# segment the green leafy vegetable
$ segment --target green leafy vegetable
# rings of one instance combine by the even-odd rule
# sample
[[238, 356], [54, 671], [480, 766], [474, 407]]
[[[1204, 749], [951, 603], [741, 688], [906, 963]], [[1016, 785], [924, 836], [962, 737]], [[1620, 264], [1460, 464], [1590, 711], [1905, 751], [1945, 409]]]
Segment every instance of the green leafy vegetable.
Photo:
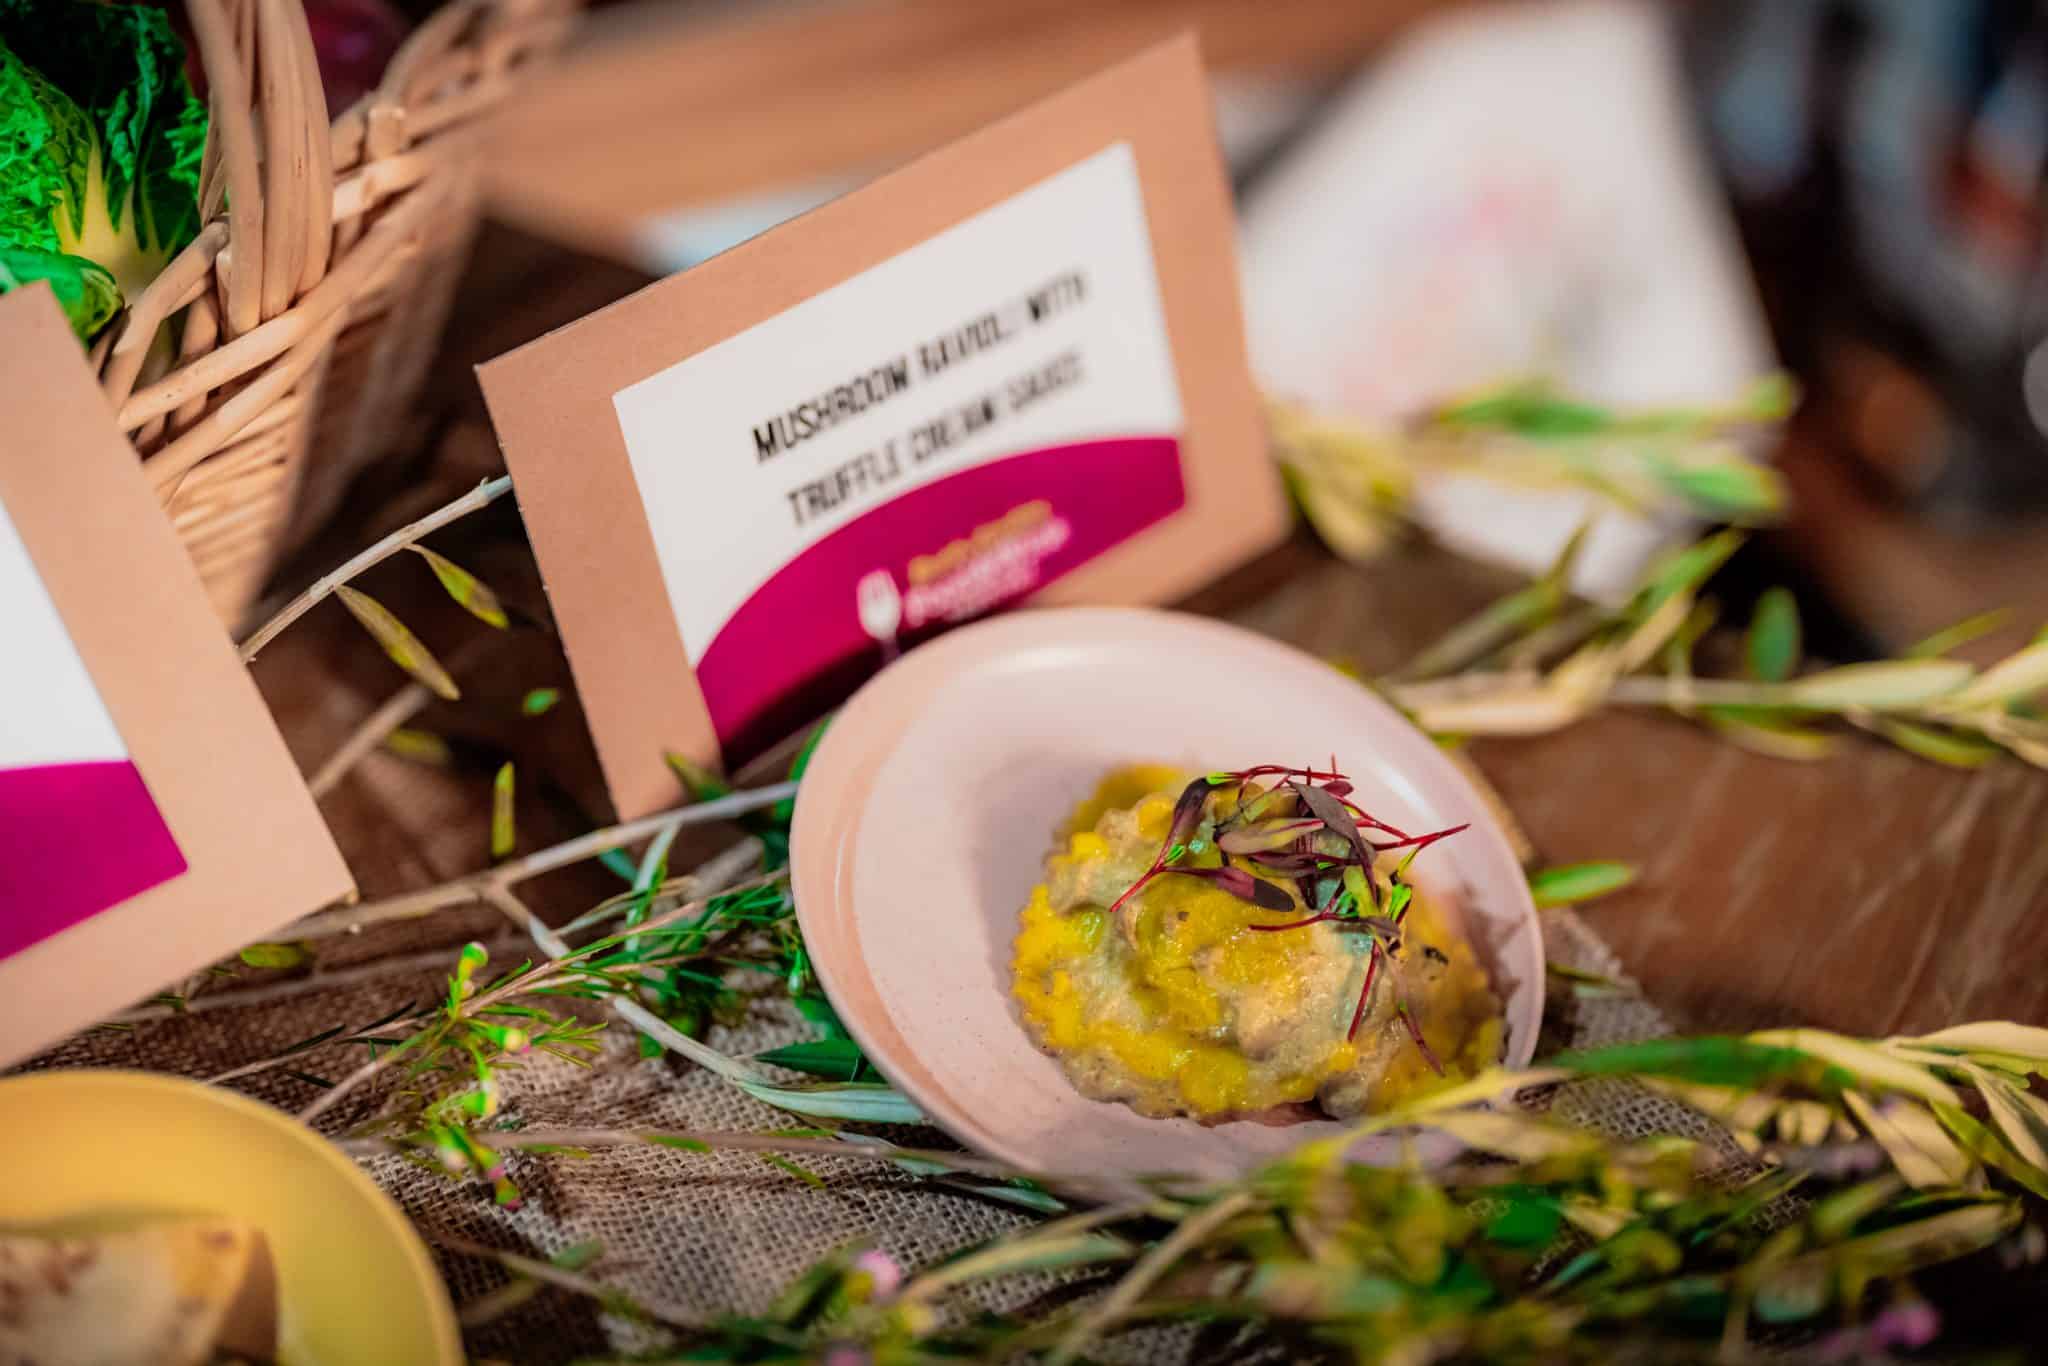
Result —
[[0, 245], [7, 253], [0, 291], [38, 278], [50, 281], [80, 337], [89, 337], [112, 313], [106, 292], [110, 281], [122, 301], [133, 299], [199, 230], [198, 180], [206, 133], [206, 114], [184, 74], [184, 51], [164, 11], [144, 5], [86, 3], [82, 0], [0, 0]]
[[81, 338], [92, 336], [121, 306], [120, 290], [106, 270], [83, 257], [0, 245], [0, 294], [41, 280], [49, 284], [68, 322]]

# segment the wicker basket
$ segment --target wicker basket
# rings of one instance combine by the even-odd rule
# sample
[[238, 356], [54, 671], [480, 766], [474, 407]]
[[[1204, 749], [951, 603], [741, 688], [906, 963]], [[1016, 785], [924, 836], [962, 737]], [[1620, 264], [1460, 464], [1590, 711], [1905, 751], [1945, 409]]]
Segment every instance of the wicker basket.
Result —
[[[478, 217], [475, 157], [464, 155], [482, 116], [507, 97], [528, 65], [560, 45], [576, 0], [456, 0], [423, 23], [395, 56], [380, 87], [329, 126], [307, 20], [298, 0], [186, 0], [208, 86], [211, 128], [201, 179], [202, 229], [94, 349], [103, 387], [226, 623], [239, 625], [281, 552], [330, 512], [350, 480], [386, 443], [416, 397]], [[181, 316], [176, 355], [153, 343], [164, 320]]]

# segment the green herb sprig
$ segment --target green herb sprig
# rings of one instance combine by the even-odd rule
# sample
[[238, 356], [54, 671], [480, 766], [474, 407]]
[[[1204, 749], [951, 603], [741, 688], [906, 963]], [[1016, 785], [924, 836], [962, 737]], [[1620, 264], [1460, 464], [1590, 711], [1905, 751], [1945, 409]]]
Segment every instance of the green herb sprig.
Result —
[[[2007, 753], [2038, 767], [2048, 767], [2048, 720], [2034, 704], [2048, 686], [2048, 639], [2036, 638], [1983, 671], [1947, 653], [1985, 630], [1986, 618], [1974, 618], [1894, 658], [1801, 672], [1801, 625], [1791, 595], [1778, 589], [1763, 596], [1743, 641], [1747, 678], [1704, 678], [1694, 673], [1696, 647], [1719, 613], [1705, 589], [1742, 541], [1742, 533], [1729, 529], [1672, 552], [1648, 568], [1624, 603], [1611, 610], [1568, 610], [1561, 597], [1546, 598], [1547, 611], [1508, 614], [1502, 605], [1526, 602], [1530, 589], [1517, 590], [1451, 631], [1379, 686], [1425, 730], [1449, 735], [1528, 734], [1563, 728], [1609, 705], [1655, 707], [1704, 725], [1731, 742], [1781, 759], [1812, 760], [1831, 754], [1839, 737], [1819, 724], [1830, 720], [1873, 734], [1918, 757], [1972, 769]], [[1509, 629], [1478, 630], [1512, 615]]]
[[[665, 1360], [837, 1361], [1076, 1360], [1116, 1334], [1164, 1321], [1226, 1327], [1296, 1356], [1415, 1361], [1714, 1361], [1741, 1354], [1759, 1329], [1841, 1358], [1926, 1346], [1946, 1324], [1917, 1275], [1979, 1255], [2037, 1267], [2048, 1250], [2048, 1165], [2038, 1135], [2046, 1106], [2025, 1085], [2048, 1072], [2048, 1031], [1988, 1022], [1915, 1038], [1862, 1040], [1810, 1030], [1653, 1041], [1563, 1055], [1526, 1071], [1495, 1071], [1311, 1142], [1235, 1181], [1158, 1176], [1116, 1193], [1088, 1175], [1024, 1174], [987, 1160], [812, 1131], [790, 1137], [666, 1131], [530, 1131], [505, 1134], [500, 1147], [545, 1153], [647, 1144], [696, 1153], [725, 1149], [888, 1162], [1071, 1193], [1059, 1216], [910, 1271], [871, 1250], [843, 1248], [805, 1272], [762, 1315], [702, 1322], [666, 1317], [681, 1339]], [[1740, 1146], [1661, 1133], [1626, 1139], [1574, 1126], [1540, 1110], [1494, 1103], [1594, 1079], [1648, 1086], [1698, 1102], [1727, 1121]], [[1085, 1290], [1005, 1316], [940, 1312], [965, 1287], [1053, 1270]], [[1368, 1166], [1348, 1155], [1367, 1136], [1429, 1133], [1452, 1144], [1451, 1156]]]

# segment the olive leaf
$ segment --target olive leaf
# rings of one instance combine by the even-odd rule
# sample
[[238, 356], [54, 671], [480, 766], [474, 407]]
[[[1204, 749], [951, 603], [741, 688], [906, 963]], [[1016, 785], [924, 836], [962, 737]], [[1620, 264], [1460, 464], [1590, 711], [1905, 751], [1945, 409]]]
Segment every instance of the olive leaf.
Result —
[[713, 800], [730, 794], [732, 789], [720, 776], [675, 751], [664, 751], [664, 761], [677, 778], [692, 801], [699, 802]]
[[1942, 656], [1964, 644], [1996, 631], [2008, 621], [2012, 614], [2010, 608], [2000, 608], [1974, 615], [1931, 635], [1908, 648], [1903, 654], [1909, 658], [1925, 658]]
[[809, 1040], [756, 1054], [753, 1060], [833, 1080], [850, 1081], [872, 1078], [872, 1072], [859, 1045], [848, 1037], [828, 1037]]
[[1781, 682], [1791, 677], [1798, 667], [1801, 651], [1801, 624], [1797, 603], [1790, 591], [1782, 587], [1772, 587], [1760, 597], [1752, 617], [1746, 640], [1746, 655], [1750, 674], [1764, 682]]
[[1396, 676], [1405, 679], [1427, 679], [1465, 667], [1513, 639], [1552, 620], [1569, 600], [1570, 579], [1591, 524], [1590, 520], [1577, 526], [1548, 570], [1524, 587], [1505, 595], [1457, 625], [1419, 652]]
[[1625, 863], [1610, 861], [1590, 861], [1536, 870], [1527, 875], [1532, 898], [1539, 908], [1551, 908], [1579, 903], [1608, 895], [1632, 883], [1636, 876], [1636, 869]]
[[467, 571], [438, 553], [420, 544], [407, 546], [425, 559], [448, 595], [474, 616], [498, 629], [507, 629], [510, 621], [496, 594], [487, 586]]
[[1711, 517], [1744, 525], [1771, 522], [1782, 518], [1789, 502], [1786, 483], [1777, 471], [1752, 459], [1736, 446], [1720, 443], [1696, 449], [1684, 460], [1651, 456], [1646, 467], [1669, 492]]
[[824, 1083], [809, 1085], [785, 1086], [746, 1077], [735, 1077], [732, 1084], [756, 1099], [785, 1110], [817, 1118], [884, 1124], [922, 1124], [928, 1121], [910, 1100], [886, 1085], [871, 1083]]
[[448, 767], [453, 761], [452, 749], [445, 739], [433, 733], [410, 728], [399, 727], [393, 730], [382, 742], [384, 749], [393, 754], [411, 761], [434, 767]]
[[1955, 1089], [1923, 1069], [1900, 1061], [1867, 1042], [1820, 1030], [1796, 1028], [1753, 1033], [1747, 1037], [1754, 1043], [1793, 1049], [1841, 1069], [1862, 1083], [1880, 1091], [1895, 1091], [1951, 1105], [1959, 1103]]
[[1546, 961], [1546, 975], [1568, 986], [1574, 994], [1583, 998], [1594, 999], [1636, 994], [1624, 984], [1606, 975], [1554, 961]]
[[1664, 1078], [1710, 1086], [1762, 1088], [1787, 1079], [1800, 1077], [1814, 1070], [1811, 1058], [1798, 1048], [1757, 1041], [1757, 1037], [1710, 1036], [1647, 1040], [1561, 1054], [1550, 1060], [1550, 1066], [1578, 1075], [1629, 1075], [1652, 1078]]
[[1835, 748], [1835, 736], [1774, 717], [1758, 708], [1715, 707], [1703, 709], [1706, 722], [1724, 738], [1742, 748], [1770, 757], [1799, 761], [1813, 761], [1830, 757]]
[[1727, 561], [1746, 539], [1742, 532], [1733, 529], [1720, 532], [1666, 554], [1651, 568], [1644, 583], [1626, 609], [1625, 619], [1632, 624], [1647, 619], [1675, 595], [1693, 593]]
[[1969, 682], [1975, 671], [1965, 662], [1942, 659], [1882, 660], [1841, 666], [1799, 678], [1784, 685], [1783, 695], [1787, 704], [1823, 710], [1857, 707], [1880, 709], [1917, 706], [1948, 697]]
[[1994, 706], [2022, 700], [2048, 686], [2048, 641], [2029, 645], [1983, 672], [1952, 697], [1943, 700], [1947, 708], [1959, 710], [1985, 706]]
[[493, 780], [490, 845], [493, 859], [501, 859], [510, 855], [516, 845], [515, 808], [515, 775], [513, 762], [506, 762], [498, 770]]
[[1881, 1107], [1856, 1092], [1848, 1090], [1841, 1098], [1860, 1124], [1885, 1151], [1899, 1175], [1915, 1188], [1941, 1187], [1957, 1184], [1968, 1174], [1971, 1164], [1968, 1156], [1943, 1129], [1932, 1111], [1906, 1100]]
[[1873, 717], [1869, 727], [1897, 746], [1921, 758], [1959, 768], [1978, 768], [2005, 752], [2000, 746], [1972, 732], [1927, 726], [1891, 717]]
[[1079, 1233], [1042, 1237], [1027, 1237], [1011, 1244], [999, 1243], [962, 1255], [918, 1279], [914, 1294], [923, 1299], [943, 1288], [992, 1277], [1059, 1270], [1131, 1259], [1138, 1251], [1128, 1241], [1103, 1233]]
[[2002, 1172], [2036, 1195], [2048, 1200], [2048, 1173], [2026, 1162], [1984, 1124], [1959, 1108], [1935, 1104], [1934, 1112], [1962, 1148], [1973, 1157]]
[[400, 668], [442, 699], [451, 701], [460, 699], [460, 690], [442, 665], [413, 633], [377, 600], [347, 585], [335, 588], [335, 595]]
[[1957, 1049], [1969, 1052], [1988, 1052], [2029, 1057], [2048, 1066], [2048, 1028], [2005, 1022], [1978, 1022], [1954, 1027], [1916, 1037], [1908, 1042], [1938, 1049]]
[[1962, 1069], [1975, 1085], [1998, 1132], [2016, 1154], [2037, 1169], [2048, 1170], [2048, 1104], [1977, 1065], [1965, 1064]]
[[240, 960], [248, 966], [266, 969], [286, 969], [299, 966], [311, 960], [312, 954], [304, 945], [296, 943], [274, 943], [267, 942], [248, 945], [238, 952]]

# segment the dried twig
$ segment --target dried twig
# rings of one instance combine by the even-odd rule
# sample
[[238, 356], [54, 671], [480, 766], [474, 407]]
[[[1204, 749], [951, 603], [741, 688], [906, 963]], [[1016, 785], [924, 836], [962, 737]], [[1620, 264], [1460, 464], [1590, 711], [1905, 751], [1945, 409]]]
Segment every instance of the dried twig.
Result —
[[434, 886], [350, 907], [337, 908], [312, 914], [282, 931], [279, 937], [298, 940], [352, 932], [370, 925], [419, 917], [451, 906], [476, 904], [490, 900], [490, 888], [507, 889], [541, 874], [602, 855], [610, 849], [632, 843], [671, 826], [685, 826], [727, 819], [775, 804], [794, 794], [797, 784], [785, 781], [606, 827], [522, 857]]
[[[631, 1026], [692, 1061], [730, 1080], [752, 1075], [752, 1069], [694, 1039], [628, 996], [611, 996], [605, 1001], [610, 1010]], [[524, 930], [550, 960], [563, 960], [575, 952], [560, 936], [546, 926], [507, 886], [493, 885], [482, 892], [484, 899], [502, 911], [513, 924]], [[697, 873], [699, 895], [706, 896], [726, 889], [760, 858], [759, 840], [748, 838], [705, 864]], [[651, 931], [676, 918], [677, 911], [645, 921], [637, 930]]]
[[[308, 779], [308, 788], [316, 799], [327, 794], [367, 755], [377, 749], [394, 731], [407, 724], [435, 698], [431, 691], [417, 680], [410, 680], [363, 720]], [[446, 663], [450, 674], [462, 675], [489, 647], [504, 638], [495, 633], [473, 639], [451, 653]]]
[[[260, 1006], [429, 969], [445, 969], [453, 949], [444, 947], [385, 958], [353, 967], [324, 971], [288, 980], [189, 996], [182, 1008], [170, 1005], [141, 1006], [107, 1017], [107, 1024], [134, 1024], [154, 1022], [225, 1009]], [[486, 943], [486, 949], [495, 955], [515, 945], [519, 941], [509, 936]]]
[[518, 1276], [545, 1283], [583, 1295], [617, 1311], [683, 1328], [696, 1327], [694, 1317], [685, 1309], [635, 1297], [629, 1297], [609, 1286], [548, 1262], [445, 1234], [428, 1234], [429, 1240], [438, 1246], [452, 1252], [494, 1261]]
[[[940, 1165], [952, 1170], [1001, 1180], [1023, 1174], [1009, 1164], [958, 1151], [905, 1147], [879, 1142], [872, 1143], [756, 1132], [704, 1130], [632, 1130], [592, 1127], [533, 1128], [480, 1133], [494, 1150], [591, 1150], [621, 1147], [648, 1146], [693, 1151], [700, 1149], [758, 1152], [890, 1162], [905, 1161]], [[417, 1151], [397, 1137], [340, 1138], [335, 1146], [357, 1158]]]
[[[549, 963], [521, 971], [462, 1003], [465, 1016], [479, 1018], [494, 1006], [517, 997], [536, 994], [571, 979], [574, 969], [566, 966], [606, 941], [573, 951], [541, 923], [507, 887], [486, 885], [475, 894], [506, 911], [547, 953]], [[734, 855], [743, 850], [751, 861], [759, 861], [759, 843], [750, 838], [697, 871], [700, 895], [646, 921], [641, 929], [651, 932], [702, 912], [714, 893], [767, 885], [785, 876], [780, 871], [731, 887], [740, 862]], [[632, 1002], [614, 1000], [620, 1014], [697, 1061], [728, 1076], [742, 1065], [679, 1034], [674, 1028]], [[356, 1070], [299, 1113], [300, 1120], [309, 1122], [335, 1106], [342, 1098], [377, 1077], [386, 1065], [407, 1053], [421, 1035], [417, 1031], [384, 1054]], [[653, 1022], [653, 1029], [640, 1022], [644, 1019]], [[685, 1041], [679, 1045], [671, 1042], [671, 1037]], [[479, 955], [478, 962], [487, 961], [487, 955]]]
[[356, 576], [390, 556], [399, 553], [433, 531], [491, 503], [512, 489], [509, 475], [483, 482], [476, 488], [436, 510], [400, 528], [321, 577], [289, 602], [242, 643], [239, 654], [246, 664], [290, 624]]

